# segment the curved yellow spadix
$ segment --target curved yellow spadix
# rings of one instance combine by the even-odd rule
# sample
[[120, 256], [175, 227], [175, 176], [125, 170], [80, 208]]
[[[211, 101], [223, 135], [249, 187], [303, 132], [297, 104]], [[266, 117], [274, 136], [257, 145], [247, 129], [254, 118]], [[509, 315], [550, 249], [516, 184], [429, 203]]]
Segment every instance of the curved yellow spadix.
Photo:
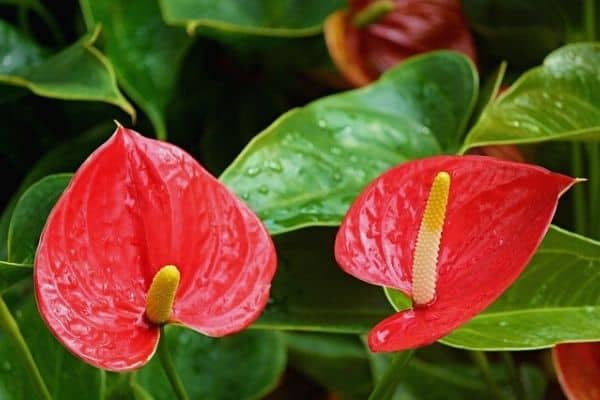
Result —
[[148, 291], [146, 301], [146, 315], [149, 321], [155, 324], [161, 325], [167, 323], [170, 317], [176, 293], [180, 279], [180, 271], [173, 265], [166, 265], [159, 270], [155, 275]]
[[424, 305], [429, 303], [434, 299], [437, 279], [437, 269], [438, 255], [446, 212], [450, 185], [450, 175], [446, 172], [442, 171], [437, 174], [434, 179], [428, 196], [424, 212], [420, 226], [413, 258], [412, 279], [412, 293], [413, 303], [417, 305]]

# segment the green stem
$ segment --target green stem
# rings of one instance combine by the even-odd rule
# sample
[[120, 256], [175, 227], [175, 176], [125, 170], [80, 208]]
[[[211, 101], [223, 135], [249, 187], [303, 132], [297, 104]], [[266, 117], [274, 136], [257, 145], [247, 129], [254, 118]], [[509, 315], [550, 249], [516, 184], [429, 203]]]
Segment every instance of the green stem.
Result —
[[384, 374], [381, 380], [377, 384], [374, 390], [370, 395], [369, 400], [386, 400], [391, 399], [403, 375], [402, 373], [404, 368], [411, 358], [415, 350], [407, 350], [396, 354]]
[[376, 0], [357, 13], [352, 19], [352, 24], [358, 28], [362, 28], [367, 26], [375, 22], [391, 11], [395, 8], [395, 4], [390, 0]]
[[595, 41], [596, 32], [595, 15], [596, 17], [595, 10], [595, 0], [584, 0], [584, 22], [585, 28], [586, 40], [591, 41]]
[[171, 385], [180, 400], [189, 400], [188, 396], [181, 380], [178, 374], [169, 350], [166, 336], [164, 331], [164, 327], [161, 327], [161, 333], [158, 348], [159, 359]]
[[498, 400], [502, 400], [503, 398], [499, 388], [492, 376], [491, 371], [490, 365], [487, 357], [485, 353], [481, 351], [469, 351], [472, 360], [479, 370], [479, 371], [486, 383], [492, 395], [492, 397]]
[[[586, 222], [586, 208], [584, 186], [582, 185], [576, 185], [573, 189], [573, 199], [575, 226], [576, 233], [585, 235], [587, 231]], [[580, 143], [571, 143], [571, 166], [572, 174], [576, 177], [582, 177], [583, 173], [583, 161], [582, 148]]]
[[502, 351], [500, 354], [508, 373], [509, 379], [515, 395], [515, 400], [525, 400], [525, 393], [524, 388], [519, 375], [513, 358], [510, 352], [506, 351]]
[[589, 219], [590, 223], [589, 234], [592, 238], [600, 239], [600, 144], [593, 142], [586, 144], [589, 160], [589, 172], [588, 170], [589, 183], [588, 187], [589, 191], [589, 198], [590, 212]]
[[20, 331], [20, 330], [8, 307], [0, 295], [0, 327], [7, 335], [10, 339], [20, 361], [31, 379], [31, 383], [38, 393], [40, 399], [47, 400], [51, 400], [52, 398], [33, 358], [30, 350]]

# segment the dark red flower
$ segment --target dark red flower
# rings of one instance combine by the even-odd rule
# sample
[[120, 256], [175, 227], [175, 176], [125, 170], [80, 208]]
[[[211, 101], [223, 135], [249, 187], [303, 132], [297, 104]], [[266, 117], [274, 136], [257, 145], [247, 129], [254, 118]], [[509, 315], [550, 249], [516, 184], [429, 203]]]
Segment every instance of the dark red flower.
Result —
[[276, 255], [269, 235], [256, 216], [226, 188], [202, 168], [192, 157], [176, 146], [144, 137], [133, 131], [119, 126], [114, 135], [90, 156], [80, 168], [50, 214], [40, 241], [35, 261], [34, 284], [40, 313], [54, 335], [72, 352], [92, 365], [114, 371], [128, 370], [140, 367], [152, 357], [159, 339], [159, 327], [164, 323], [181, 324], [210, 336], [221, 336], [241, 330], [257, 318], [268, 299], [270, 284], [276, 268]]
[[573, 343], [571, 344], [561, 344], [552, 349], [553, 362], [557, 373], [558, 379], [563, 390], [568, 399], [573, 400], [600, 400], [600, 343]]
[[576, 180], [538, 167], [477, 156], [439, 156], [406, 163], [392, 169], [373, 181], [359, 197], [348, 212], [337, 235], [335, 247], [336, 260], [345, 271], [363, 281], [400, 290], [413, 300], [413, 307], [389, 317], [373, 328], [369, 335], [369, 346], [374, 351], [397, 351], [430, 344], [479, 313], [493, 301], [518, 277], [533, 255], [549, 226], [559, 198]]
[[[350, 0], [349, 10], [339, 11], [331, 15], [325, 23], [325, 35], [330, 55], [343, 75], [355, 86], [363, 86], [376, 79], [379, 75], [399, 62], [413, 55], [439, 49], [452, 49], [463, 53], [476, 62], [476, 56], [474, 43], [461, 9], [460, 0]], [[364, 26], [356, 26], [361, 24], [360, 15], [369, 8], [375, 11], [375, 19]], [[377, 15], [377, 8], [382, 11]]]

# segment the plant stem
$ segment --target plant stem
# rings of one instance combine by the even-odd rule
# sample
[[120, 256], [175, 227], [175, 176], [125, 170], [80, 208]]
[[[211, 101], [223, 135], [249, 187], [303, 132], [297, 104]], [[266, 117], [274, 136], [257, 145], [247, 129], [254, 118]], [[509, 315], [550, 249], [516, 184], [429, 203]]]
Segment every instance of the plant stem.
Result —
[[0, 295], [0, 328], [5, 332], [12, 342], [21, 363], [29, 375], [32, 384], [38, 393], [40, 399], [51, 400], [52, 397], [41, 375], [29, 348], [25, 340], [22, 335], [17, 323], [11, 313], [8, 307]]
[[376, 0], [368, 5], [359, 12], [352, 18], [352, 22], [355, 27], [359, 28], [363, 28], [375, 22], [394, 9], [395, 5], [393, 1], [389, 0]]
[[164, 370], [172, 387], [180, 400], [189, 400], [188, 396], [181, 380], [177, 372], [168, 347], [167, 339], [165, 334], [164, 327], [161, 327], [161, 333], [158, 348], [159, 359]]
[[[586, 225], [586, 208], [584, 188], [583, 185], [576, 185], [573, 189], [573, 205], [574, 209], [575, 229], [576, 233], [585, 234], [587, 230]], [[572, 172], [575, 177], [581, 177], [583, 174], [583, 170], [582, 149], [580, 143], [571, 143], [571, 168]]]
[[481, 351], [469, 351], [472, 360], [479, 370], [479, 371], [486, 383], [492, 395], [492, 397], [498, 400], [502, 400], [503, 398], [499, 388], [491, 374], [491, 370], [488, 359], [485, 353]]
[[583, 9], [584, 15], [584, 24], [585, 28], [586, 40], [590, 41], [594, 41], [596, 36], [595, 11], [595, 0], [584, 0], [584, 5]]
[[502, 351], [500, 354], [508, 373], [509, 379], [515, 395], [515, 400], [525, 400], [525, 393], [524, 388], [519, 375], [513, 358], [510, 352], [506, 351]]
[[393, 394], [403, 375], [402, 373], [404, 368], [411, 358], [415, 350], [406, 350], [408, 351], [399, 352], [395, 355], [382, 378], [377, 384], [374, 390], [369, 397], [369, 400], [387, 400], [392, 398]]
[[586, 144], [589, 160], [589, 169], [588, 173], [589, 179], [589, 183], [588, 187], [589, 191], [589, 200], [590, 210], [589, 219], [590, 223], [589, 234], [593, 239], [600, 239], [600, 144], [596, 142], [592, 142], [587, 144]]

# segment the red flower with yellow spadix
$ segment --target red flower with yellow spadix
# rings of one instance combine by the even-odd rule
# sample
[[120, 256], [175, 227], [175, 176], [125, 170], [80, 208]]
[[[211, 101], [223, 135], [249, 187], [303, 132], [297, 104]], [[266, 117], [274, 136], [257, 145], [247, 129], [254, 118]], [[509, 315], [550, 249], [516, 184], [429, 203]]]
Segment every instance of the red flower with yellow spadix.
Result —
[[348, 273], [366, 282], [399, 290], [412, 299], [412, 308], [396, 313], [376, 325], [369, 334], [368, 343], [372, 351], [397, 351], [419, 347], [434, 342], [479, 313], [499, 296], [521, 273], [531, 258], [546, 232], [556, 208], [558, 199], [577, 180], [539, 167], [478, 156], [439, 156], [405, 163], [390, 170], [373, 181], [357, 199], [345, 217], [336, 239], [335, 254], [339, 265]]
[[180, 324], [210, 336], [223, 336], [245, 328], [258, 317], [268, 300], [270, 284], [276, 268], [276, 255], [269, 235], [257, 217], [232, 193], [208, 173], [188, 154], [174, 145], [146, 138], [133, 131], [119, 126], [114, 135], [83, 163], [51, 212], [41, 237], [35, 260], [34, 279], [36, 298], [41, 315], [53, 334], [73, 353], [94, 366], [113, 371], [131, 370], [144, 365], [156, 350], [162, 325], [168, 323]]

